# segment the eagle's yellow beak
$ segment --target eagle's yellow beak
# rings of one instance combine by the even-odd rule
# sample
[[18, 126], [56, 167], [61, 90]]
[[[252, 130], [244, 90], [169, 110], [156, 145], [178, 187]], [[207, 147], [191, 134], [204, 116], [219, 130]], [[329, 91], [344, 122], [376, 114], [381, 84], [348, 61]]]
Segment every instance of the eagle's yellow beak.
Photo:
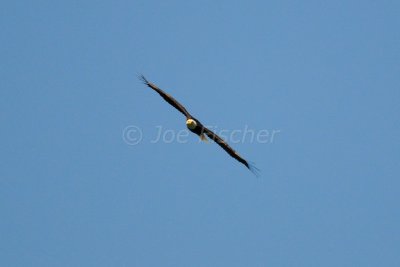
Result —
[[188, 128], [193, 130], [194, 129], [195, 129], [197, 125], [196, 121], [195, 121], [192, 119], [188, 119], [186, 122], [186, 124]]

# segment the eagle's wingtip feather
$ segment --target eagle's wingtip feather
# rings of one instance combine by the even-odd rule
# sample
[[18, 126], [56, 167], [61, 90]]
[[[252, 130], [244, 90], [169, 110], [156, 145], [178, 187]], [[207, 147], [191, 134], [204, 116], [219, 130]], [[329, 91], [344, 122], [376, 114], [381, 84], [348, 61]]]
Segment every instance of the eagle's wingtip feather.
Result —
[[254, 165], [254, 163], [248, 163], [247, 167], [256, 177], [260, 177], [261, 175], [261, 170]]
[[145, 84], [147, 85], [150, 83], [148, 81], [143, 74], [138, 74], [138, 78]]

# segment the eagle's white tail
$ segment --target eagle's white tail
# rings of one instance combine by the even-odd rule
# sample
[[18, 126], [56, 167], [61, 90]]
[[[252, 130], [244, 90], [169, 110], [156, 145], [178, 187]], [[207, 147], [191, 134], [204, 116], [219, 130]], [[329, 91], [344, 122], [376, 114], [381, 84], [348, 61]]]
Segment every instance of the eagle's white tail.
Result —
[[208, 140], [206, 136], [202, 133], [200, 136], [200, 139], [203, 141], [208, 143]]

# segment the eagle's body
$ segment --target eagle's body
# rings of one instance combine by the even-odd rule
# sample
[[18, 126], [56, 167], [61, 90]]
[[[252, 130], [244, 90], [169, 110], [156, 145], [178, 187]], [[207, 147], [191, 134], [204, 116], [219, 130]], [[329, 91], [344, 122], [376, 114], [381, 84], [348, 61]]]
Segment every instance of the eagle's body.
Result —
[[142, 74], [140, 78], [146, 85], [154, 90], [170, 104], [183, 114], [186, 118], [186, 124], [188, 129], [192, 132], [197, 135], [203, 140], [207, 140], [206, 136], [214, 141], [221, 147], [231, 156], [246, 166], [250, 170], [257, 175], [259, 170], [254, 166], [250, 164], [244, 159], [234, 150], [221, 138], [203, 125], [200, 121], [195, 118], [176, 100], [171, 96], [163, 91], [155, 85], [147, 80]]
[[201, 122], [193, 117], [190, 117], [186, 122], [187, 128], [192, 132], [197, 135], [203, 140], [207, 140], [204, 134], [204, 128], [205, 128], [201, 123]]

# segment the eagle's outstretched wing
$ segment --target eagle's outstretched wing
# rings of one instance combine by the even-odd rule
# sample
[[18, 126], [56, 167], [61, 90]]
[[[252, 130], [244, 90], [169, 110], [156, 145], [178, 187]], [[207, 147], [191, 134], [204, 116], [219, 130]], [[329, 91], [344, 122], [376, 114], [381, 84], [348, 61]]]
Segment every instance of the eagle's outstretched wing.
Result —
[[143, 75], [140, 75], [139, 78], [140, 79], [149, 87], [156, 91], [159, 94], [170, 104], [183, 114], [187, 117], [185, 118], [190, 118], [192, 117], [188, 111], [175, 99], [170, 95], [166, 93], [159, 88], [155, 85], [147, 80]]
[[252, 164], [250, 163], [244, 159], [219, 136], [207, 128], [203, 126], [203, 133], [207, 135], [209, 138], [213, 140], [221, 147], [231, 156], [243, 164], [251, 171], [257, 176], [259, 176], [259, 174], [260, 170]]

